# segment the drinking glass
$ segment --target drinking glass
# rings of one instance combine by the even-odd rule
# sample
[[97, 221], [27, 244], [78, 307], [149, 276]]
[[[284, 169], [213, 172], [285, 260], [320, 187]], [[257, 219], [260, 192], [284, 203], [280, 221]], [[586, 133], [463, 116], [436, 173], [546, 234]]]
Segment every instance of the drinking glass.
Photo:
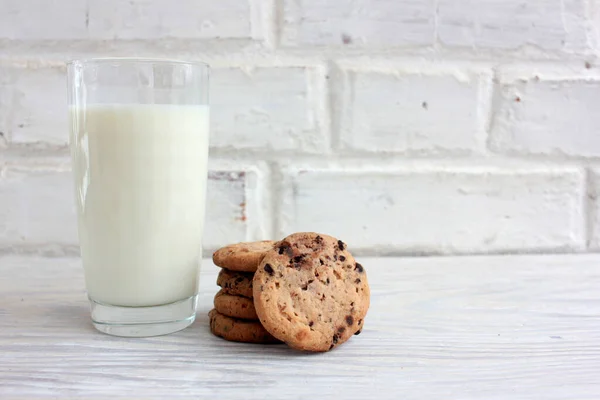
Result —
[[70, 128], [70, 147], [75, 187], [79, 240], [92, 321], [97, 330], [111, 335], [137, 337], [161, 335], [181, 330], [193, 323], [195, 318], [205, 210], [209, 132], [208, 79], [210, 69], [206, 64], [165, 60], [119, 58], [75, 60], [68, 64], [68, 81]]

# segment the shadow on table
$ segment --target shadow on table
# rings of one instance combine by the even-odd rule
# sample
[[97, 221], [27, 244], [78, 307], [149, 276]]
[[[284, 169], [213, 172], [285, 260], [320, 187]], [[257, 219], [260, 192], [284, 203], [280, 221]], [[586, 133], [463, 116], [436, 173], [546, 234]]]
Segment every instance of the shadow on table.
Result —
[[37, 326], [48, 332], [52, 331], [54, 335], [63, 337], [68, 336], [93, 337], [102, 341], [107, 338], [109, 342], [148, 344], [148, 343], [176, 343], [189, 349], [207, 348], [216, 349], [229, 354], [250, 356], [267, 359], [287, 359], [291, 356], [296, 357], [307, 357], [323, 355], [328, 353], [318, 353], [297, 351], [283, 344], [273, 344], [265, 345], [241, 343], [227, 341], [215, 336], [210, 332], [208, 315], [209, 309], [198, 308], [195, 322], [189, 327], [183, 330], [169, 335], [140, 338], [128, 338], [106, 335], [96, 330], [91, 322], [90, 311], [87, 301], [79, 304], [55, 304], [50, 307], [36, 310], [37, 318]]
[[254, 355], [260, 357], [285, 359], [291, 356], [302, 357], [306, 357], [323, 355], [328, 353], [308, 352], [295, 350], [284, 344], [253, 344], [233, 342], [227, 341], [214, 335], [210, 331], [208, 313], [211, 308], [198, 308], [195, 323], [181, 333], [190, 334], [202, 341], [209, 341], [210, 345], [218, 346], [222, 351], [234, 354]]

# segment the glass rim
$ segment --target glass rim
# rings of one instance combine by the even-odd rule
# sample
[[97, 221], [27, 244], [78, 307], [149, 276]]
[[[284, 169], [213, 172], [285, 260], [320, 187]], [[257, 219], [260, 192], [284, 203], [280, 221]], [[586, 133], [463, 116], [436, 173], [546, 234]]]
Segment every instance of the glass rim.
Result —
[[66, 65], [68, 66], [96, 64], [113, 63], [128, 63], [132, 64], [136, 63], [143, 64], [155, 64], [188, 65], [195, 67], [200, 67], [206, 69], [210, 69], [210, 65], [204, 62], [198, 61], [188, 61], [173, 59], [150, 58], [138, 57], [101, 57], [99, 58], [92, 58], [74, 59], [67, 61]]

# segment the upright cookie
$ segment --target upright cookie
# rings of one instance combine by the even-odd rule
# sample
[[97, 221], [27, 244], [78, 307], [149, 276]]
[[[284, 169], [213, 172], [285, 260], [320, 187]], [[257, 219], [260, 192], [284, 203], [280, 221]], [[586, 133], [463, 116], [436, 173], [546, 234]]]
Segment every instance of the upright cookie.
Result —
[[235, 318], [252, 320], [256, 320], [258, 319], [252, 299], [240, 296], [231, 295], [226, 293], [222, 289], [214, 296], [214, 308], [220, 313], [227, 316]]
[[271, 250], [275, 242], [267, 240], [256, 242], [243, 242], [226, 246], [216, 251], [213, 255], [213, 260], [214, 264], [222, 268], [237, 271], [254, 272], [267, 251]]
[[265, 328], [274, 336], [296, 349], [314, 351], [327, 351], [349, 339], [352, 335], [360, 333], [370, 302], [370, 291], [365, 270], [362, 265], [356, 262], [342, 241], [327, 235], [312, 233], [297, 233], [289, 236], [276, 244], [275, 248], [266, 254], [254, 276], [253, 285], [254, 303], [258, 317]]
[[213, 334], [229, 341], [248, 343], [268, 344], [279, 343], [281, 342], [267, 332], [263, 326], [257, 321], [251, 321], [241, 320], [225, 316], [213, 309], [209, 313], [210, 325], [210, 329]]
[[252, 286], [253, 273], [240, 272], [227, 270], [222, 268], [217, 277], [217, 285], [221, 287], [225, 293], [251, 298], [253, 297]]

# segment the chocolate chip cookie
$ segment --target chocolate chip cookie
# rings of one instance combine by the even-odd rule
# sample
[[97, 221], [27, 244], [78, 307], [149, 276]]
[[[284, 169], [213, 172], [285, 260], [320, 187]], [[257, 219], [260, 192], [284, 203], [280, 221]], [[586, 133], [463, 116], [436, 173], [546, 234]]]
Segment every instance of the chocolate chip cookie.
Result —
[[271, 250], [275, 242], [268, 240], [255, 242], [243, 242], [226, 246], [216, 251], [213, 255], [213, 260], [214, 264], [222, 268], [237, 271], [254, 272], [267, 251]]
[[217, 278], [217, 285], [221, 287], [224, 292], [232, 295], [243, 296], [249, 298], [253, 298], [252, 285], [253, 273], [238, 272], [225, 269], [221, 269]]
[[292, 234], [276, 244], [264, 257], [253, 279], [254, 304], [260, 321], [269, 333], [296, 349], [312, 351], [327, 351], [343, 343], [353, 335], [360, 333], [370, 304], [370, 291], [364, 267], [355, 261], [344, 242], [327, 235], [309, 232]]
[[279, 343], [281, 342], [267, 332], [263, 326], [257, 321], [250, 321], [237, 319], [225, 316], [213, 309], [209, 312], [210, 324], [210, 329], [213, 334], [229, 341], [249, 343], [268, 344]]
[[227, 316], [241, 319], [256, 320], [258, 319], [252, 299], [240, 296], [231, 295], [226, 293], [222, 289], [214, 296], [214, 308], [220, 313]]

